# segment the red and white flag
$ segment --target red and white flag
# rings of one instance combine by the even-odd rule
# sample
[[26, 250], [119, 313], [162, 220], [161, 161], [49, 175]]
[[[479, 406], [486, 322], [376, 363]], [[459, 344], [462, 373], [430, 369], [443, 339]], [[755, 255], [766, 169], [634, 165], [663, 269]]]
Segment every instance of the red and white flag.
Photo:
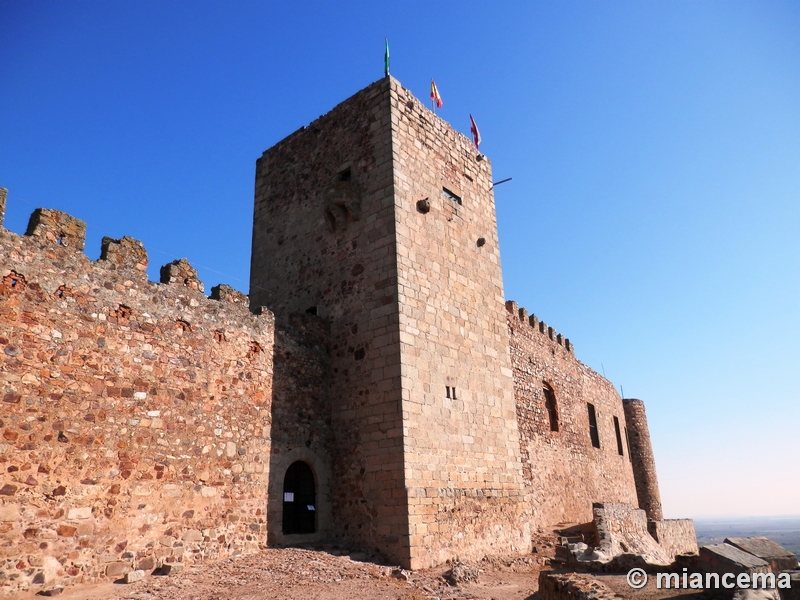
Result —
[[435, 104], [436, 107], [440, 108], [443, 106], [443, 102], [439, 93], [436, 85], [434, 80], [432, 78], [431, 83], [431, 93], [430, 91], [431, 102]]
[[472, 134], [474, 144], [477, 150], [479, 150], [479, 146], [481, 142], [481, 138], [480, 133], [474, 119], [470, 113], [471, 126], [470, 130]]

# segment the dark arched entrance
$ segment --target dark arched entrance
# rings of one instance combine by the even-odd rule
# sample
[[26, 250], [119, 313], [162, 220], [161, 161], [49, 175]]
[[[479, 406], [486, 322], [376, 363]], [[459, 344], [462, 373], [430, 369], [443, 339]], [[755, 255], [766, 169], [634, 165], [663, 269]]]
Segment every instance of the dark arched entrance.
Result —
[[283, 493], [283, 534], [305, 534], [316, 533], [316, 495], [314, 474], [308, 464], [298, 460], [288, 467], [284, 480]]

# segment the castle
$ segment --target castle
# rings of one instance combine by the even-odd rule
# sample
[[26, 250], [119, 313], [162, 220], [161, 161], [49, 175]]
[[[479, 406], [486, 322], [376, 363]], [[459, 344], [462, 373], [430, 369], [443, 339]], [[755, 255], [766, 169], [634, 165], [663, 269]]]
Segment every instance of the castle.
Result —
[[147, 253], [138, 240], [105, 238], [97, 262], [83, 255], [85, 223], [55, 210], [37, 209], [23, 237], [0, 228], [0, 345], [3, 349], [0, 463], [0, 588], [6, 591], [124, 576], [128, 572], [253, 551], [266, 544], [329, 542], [376, 551], [407, 568], [423, 568], [454, 559], [530, 550], [532, 531], [592, 519], [593, 502], [625, 503], [641, 508], [663, 546], [682, 533], [664, 521], [643, 402], [621, 399], [612, 384], [577, 360], [570, 341], [503, 295], [490, 161], [391, 77], [377, 81], [266, 151], [257, 163], [249, 298], [225, 285], [215, 286], [208, 298], [194, 268], [184, 259], [162, 266], [160, 284], [146, 279]]

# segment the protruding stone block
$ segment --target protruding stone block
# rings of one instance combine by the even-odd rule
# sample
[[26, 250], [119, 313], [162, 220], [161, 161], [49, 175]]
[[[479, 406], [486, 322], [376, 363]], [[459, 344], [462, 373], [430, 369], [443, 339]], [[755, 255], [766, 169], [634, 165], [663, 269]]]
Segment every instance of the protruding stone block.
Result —
[[170, 284], [181, 285], [203, 292], [204, 290], [204, 285], [198, 278], [197, 271], [190, 264], [187, 259], [181, 258], [165, 265], [161, 267], [160, 274], [160, 282], [164, 284]]
[[211, 288], [211, 298], [213, 299], [225, 301], [241, 305], [245, 307], [249, 307], [249, 299], [247, 295], [236, 290], [230, 286], [225, 284], [220, 284]]
[[83, 251], [85, 245], [86, 223], [63, 212], [49, 209], [38, 208], [31, 215], [26, 233], [27, 236], [38, 237], [49, 242]]
[[145, 574], [145, 570], [132, 570], [125, 574], [124, 581], [129, 584], [136, 582], [144, 579]]
[[148, 265], [148, 255], [141, 241], [135, 239], [125, 235], [122, 239], [116, 239], [109, 237], [103, 237], [101, 244], [101, 253], [100, 260], [107, 261], [106, 266], [115, 270], [132, 269], [144, 273]]
[[121, 577], [131, 571], [131, 565], [127, 562], [119, 561], [108, 564], [106, 568], [106, 576], [111, 577]]
[[177, 574], [183, 571], [184, 567], [183, 563], [164, 563], [159, 570], [159, 574], [164, 576], [173, 575]]

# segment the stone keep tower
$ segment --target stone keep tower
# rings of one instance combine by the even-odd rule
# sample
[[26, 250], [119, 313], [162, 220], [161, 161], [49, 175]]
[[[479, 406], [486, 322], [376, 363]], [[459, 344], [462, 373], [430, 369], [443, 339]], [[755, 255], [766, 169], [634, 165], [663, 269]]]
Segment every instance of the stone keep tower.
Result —
[[[250, 296], [252, 306], [269, 306], [281, 326], [295, 313], [315, 313], [330, 325], [330, 421], [333, 443], [318, 463], [330, 465], [330, 533], [380, 552], [408, 567], [421, 568], [455, 558], [526, 549], [530, 538], [515, 411], [490, 162], [476, 152], [470, 141], [436, 116], [391, 77], [379, 80], [266, 151], [257, 163]], [[284, 477], [278, 468], [269, 477]]]

